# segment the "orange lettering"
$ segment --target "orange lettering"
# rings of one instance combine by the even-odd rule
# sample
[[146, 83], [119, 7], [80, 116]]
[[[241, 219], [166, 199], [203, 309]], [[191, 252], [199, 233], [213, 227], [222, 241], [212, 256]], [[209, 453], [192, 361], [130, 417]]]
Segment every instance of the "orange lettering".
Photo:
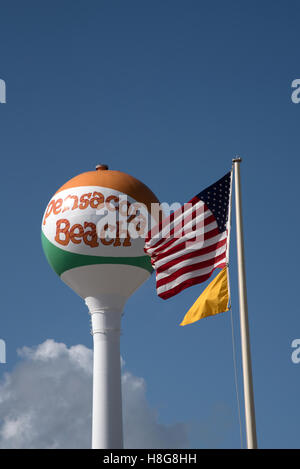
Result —
[[91, 247], [95, 247], [99, 246], [97, 239], [96, 225], [93, 223], [89, 222], [85, 222], [84, 225], [84, 229], [85, 229], [89, 227], [92, 229], [88, 231], [86, 231], [83, 235], [83, 242]]
[[[76, 225], [73, 225], [69, 232], [71, 241], [75, 244], [79, 244], [81, 243], [81, 239], [79, 238], [82, 238], [84, 234], [84, 231], [82, 225], [78, 224], [74, 224]], [[77, 230], [77, 233], [74, 231]]]
[[89, 198], [91, 197], [92, 193], [86, 193], [88, 194], [83, 194], [80, 198], [80, 202], [79, 209], [81, 209], [82, 210], [87, 208], [89, 204]]
[[62, 199], [58, 199], [54, 204], [53, 209], [53, 213], [56, 215], [60, 213], [60, 211], [63, 201]]
[[78, 198], [75, 194], [75, 196], [69, 195], [64, 199], [64, 203], [65, 205], [62, 211], [62, 213], [71, 208], [70, 207], [70, 206], [65, 204], [68, 199], [74, 199], [74, 201], [72, 209], [73, 210], [77, 208], [78, 208]]
[[48, 205], [46, 211], [43, 222], [43, 226], [44, 225], [46, 224], [46, 220], [51, 213], [53, 208], [53, 206], [55, 202], [53, 199]]
[[99, 205], [104, 203], [104, 197], [102, 193], [98, 192], [95, 191], [91, 200], [90, 201], [90, 207], [94, 209], [99, 208]]
[[[80, 244], [82, 240], [87, 245], [93, 248], [99, 246], [96, 223], [88, 222], [84, 222], [84, 227], [80, 224], [74, 224], [70, 229], [70, 222], [66, 219], [61, 219], [56, 222], [56, 228], [55, 241], [63, 246], [67, 246], [70, 241], [75, 244]], [[122, 222], [118, 221], [117, 224], [116, 237], [112, 237], [109, 239], [105, 232], [109, 230], [114, 233], [115, 227], [107, 223], [103, 228], [99, 238], [102, 244], [106, 246], [111, 245], [118, 247], [119, 246], [131, 246], [131, 239], [128, 230], [121, 228]], [[121, 238], [125, 240], [121, 244]], [[135, 218], [132, 216], [128, 218]]]
[[[70, 237], [69, 232], [70, 223], [69, 222], [67, 219], [61, 219], [56, 222], [56, 233], [55, 240], [60, 244], [66, 246], [69, 242]], [[62, 233], [65, 235], [63, 240], [60, 237], [60, 233]], [[65, 225], [62, 229], [61, 226], [63, 224]]]

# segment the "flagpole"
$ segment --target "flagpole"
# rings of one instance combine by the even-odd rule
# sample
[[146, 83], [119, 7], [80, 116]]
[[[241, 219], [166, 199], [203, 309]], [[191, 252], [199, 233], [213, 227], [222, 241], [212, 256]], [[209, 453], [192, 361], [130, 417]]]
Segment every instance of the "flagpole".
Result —
[[229, 310], [231, 307], [231, 292], [230, 288], [229, 267], [229, 256], [230, 244], [231, 224], [232, 204], [232, 197], [233, 177], [233, 169], [232, 167], [231, 172], [230, 188], [229, 201], [229, 209], [227, 227], [227, 245], [226, 254], [227, 274], [227, 278], [228, 290], [229, 300], [228, 304]]
[[240, 174], [240, 164], [242, 160], [239, 156], [232, 160], [235, 174], [235, 192], [236, 214], [237, 251], [238, 271], [239, 296], [240, 314], [241, 343], [242, 353], [243, 374], [244, 392], [247, 445], [247, 449], [257, 449], [257, 444], [254, 398], [252, 372], [249, 329], [248, 316], [247, 296], [244, 251], [243, 227], [242, 212], [241, 193]]

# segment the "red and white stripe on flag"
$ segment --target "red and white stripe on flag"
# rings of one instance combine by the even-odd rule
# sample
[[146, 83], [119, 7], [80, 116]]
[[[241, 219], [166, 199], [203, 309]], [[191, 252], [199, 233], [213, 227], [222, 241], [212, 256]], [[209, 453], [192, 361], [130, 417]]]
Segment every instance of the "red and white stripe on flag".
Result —
[[210, 277], [215, 269], [225, 267], [228, 262], [227, 256], [228, 220], [231, 185], [231, 171], [224, 176], [224, 177], [201, 192], [190, 201], [179, 209], [172, 213], [153, 229], [149, 231], [145, 243], [145, 251], [151, 258], [152, 265], [156, 272], [156, 281], [157, 295], [166, 300], [190, 286], [204, 282]]

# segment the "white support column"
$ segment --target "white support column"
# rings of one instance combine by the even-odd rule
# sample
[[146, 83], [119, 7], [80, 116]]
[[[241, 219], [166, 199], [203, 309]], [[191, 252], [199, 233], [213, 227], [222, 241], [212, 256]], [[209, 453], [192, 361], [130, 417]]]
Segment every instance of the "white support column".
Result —
[[93, 409], [92, 432], [92, 449], [123, 449], [123, 443], [121, 380], [120, 345], [121, 320], [123, 305], [100, 298], [88, 297], [85, 301], [89, 309], [91, 316], [94, 351], [93, 374]]

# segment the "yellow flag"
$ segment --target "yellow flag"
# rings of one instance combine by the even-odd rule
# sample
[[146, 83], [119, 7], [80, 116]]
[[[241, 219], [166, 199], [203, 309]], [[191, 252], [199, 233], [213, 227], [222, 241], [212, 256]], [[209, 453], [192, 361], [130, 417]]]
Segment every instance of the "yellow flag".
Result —
[[230, 309], [228, 307], [229, 299], [227, 269], [226, 266], [213, 280], [206, 288], [189, 310], [180, 325], [183, 326], [197, 321], [203, 318], [227, 311]]

